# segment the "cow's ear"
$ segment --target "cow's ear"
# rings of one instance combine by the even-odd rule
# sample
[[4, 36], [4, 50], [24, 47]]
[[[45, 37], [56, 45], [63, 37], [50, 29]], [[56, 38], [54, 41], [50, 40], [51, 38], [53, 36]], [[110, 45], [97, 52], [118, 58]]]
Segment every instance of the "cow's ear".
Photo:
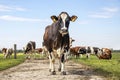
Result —
[[55, 22], [59, 19], [54, 15], [52, 17], [51, 15], [51, 19], [54, 21], [52, 22]]
[[77, 18], [77, 16], [74, 15], [71, 17], [70, 18], [73, 23]]

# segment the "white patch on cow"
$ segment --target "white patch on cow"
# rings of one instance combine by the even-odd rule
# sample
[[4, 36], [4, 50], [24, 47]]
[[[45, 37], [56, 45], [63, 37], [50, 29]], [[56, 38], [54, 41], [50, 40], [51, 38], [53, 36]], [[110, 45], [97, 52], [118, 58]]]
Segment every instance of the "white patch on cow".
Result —
[[92, 46], [91, 48], [90, 46], [91, 54], [94, 54], [94, 50]]
[[63, 47], [62, 50], [60, 47], [58, 50], [57, 48], [57, 53], [59, 58], [60, 56], [64, 51]]
[[62, 22], [63, 20], [64, 25], [62, 29], [67, 29], [65, 26], [65, 19], [67, 18], [67, 14], [63, 14], [65, 13], [61, 14]]
[[78, 53], [80, 53], [80, 47], [77, 52]]

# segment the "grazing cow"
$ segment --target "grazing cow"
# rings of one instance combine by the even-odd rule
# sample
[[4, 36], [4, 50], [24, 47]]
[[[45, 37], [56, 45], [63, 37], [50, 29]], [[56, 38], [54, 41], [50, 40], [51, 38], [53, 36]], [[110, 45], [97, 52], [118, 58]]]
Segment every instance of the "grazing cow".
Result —
[[70, 54], [76, 57], [77, 59], [79, 57], [79, 53], [80, 47], [74, 47], [70, 48]]
[[33, 41], [29, 41], [25, 47], [23, 48], [24, 50], [24, 54], [26, 54], [26, 58], [30, 59], [30, 55], [34, 54], [34, 56], [35, 58], [35, 54], [34, 53], [36, 52], [34, 52], [36, 47], [36, 43]]
[[3, 55], [4, 53], [4, 58], [11, 58], [13, 51], [13, 49], [12, 48], [6, 49], [8, 48], [3, 48], [2, 51]]
[[100, 53], [100, 48], [96, 47], [90, 47], [91, 51], [91, 54], [96, 54]]
[[36, 47], [35, 52], [39, 54], [42, 53], [43, 49], [41, 48], [37, 48]]
[[82, 46], [77, 46], [75, 47], [70, 48], [70, 52], [73, 56], [74, 54], [76, 58], [79, 58], [79, 54], [81, 56], [84, 54], [86, 54], [87, 59], [89, 56], [88, 55], [89, 51], [86, 47]]
[[51, 16], [51, 18], [53, 21], [53, 23], [45, 28], [45, 32], [43, 38], [43, 45], [47, 50], [45, 51], [48, 51], [50, 63], [50, 68], [49, 70], [53, 76], [54, 75], [56, 74], [55, 69], [55, 58], [59, 58], [59, 66], [58, 70], [61, 71], [61, 74], [66, 75], [65, 69], [64, 71], [65, 66], [64, 64], [67, 59], [67, 55], [69, 54], [69, 42], [70, 36], [69, 38], [69, 33], [68, 28], [69, 30], [69, 25], [70, 21], [74, 21], [73, 22], [77, 19], [77, 16], [73, 15], [75, 16], [70, 17], [67, 12], [62, 12], [58, 15], [60, 16], [54, 16], [56, 15]]
[[112, 51], [110, 49], [106, 48], [102, 48], [101, 51], [102, 52], [95, 55], [100, 59], [111, 59], [112, 57]]

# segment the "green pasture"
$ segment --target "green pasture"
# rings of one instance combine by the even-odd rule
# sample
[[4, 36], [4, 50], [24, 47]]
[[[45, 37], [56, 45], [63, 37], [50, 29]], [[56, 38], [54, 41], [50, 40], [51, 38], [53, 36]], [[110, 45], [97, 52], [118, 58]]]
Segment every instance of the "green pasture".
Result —
[[[11, 56], [13, 57], [9, 59], [9, 58], [6, 59], [2, 56], [4, 55], [0, 53], [0, 71], [4, 70], [17, 65], [24, 62], [26, 60], [25, 55], [26, 54], [21, 53], [17, 53], [17, 59], [14, 59], [14, 55]], [[35, 57], [35, 59], [44, 59], [45, 56], [39, 55], [41, 54], [36, 54]], [[34, 55], [30, 56], [33, 58], [34, 58]]]
[[101, 60], [96, 57], [95, 55], [91, 55], [89, 59], [88, 58], [87, 60], [85, 54], [82, 58], [74, 59], [76, 58], [72, 58], [74, 61], [82, 64], [90, 66], [95, 72], [97, 74], [99, 74], [103, 76], [108, 78], [108, 80], [120, 80], [120, 53], [115, 52], [113, 53], [112, 54], [112, 59], [110, 60], [102, 60], [101, 58]]
[[18, 53], [17, 55], [17, 59], [14, 59], [14, 56], [12, 54], [12, 58], [8, 59], [10, 58], [6, 59], [4, 59], [3, 54], [0, 54], [0, 71], [3, 70], [4, 70], [17, 65], [25, 61], [25, 57], [24, 57], [23, 53]]

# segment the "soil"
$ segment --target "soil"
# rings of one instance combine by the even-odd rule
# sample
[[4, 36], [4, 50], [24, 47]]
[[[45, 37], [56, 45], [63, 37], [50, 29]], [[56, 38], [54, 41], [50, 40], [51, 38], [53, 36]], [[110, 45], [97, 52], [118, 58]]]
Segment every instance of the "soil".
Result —
[[49, 68], [49, 60], [47, 59], [44, 59], [40, 60], [27, 60], [23, 63], [19, 65], [8, 69], [3, 71], [0, 71], [0, 80], [107, 80], [104, 77], [97, 74], [90, 68], [84, 65], [75, 63], [76, 62], [70, 61], [66, 62], [66, 70], [67, 74], [65, 75], [61, 75], [59, 71], [58, 73], [57, 67], [58, 69], [58, 62], [57, 60], [55, 64], [56, 70], [56, 75], [50, 75]]

